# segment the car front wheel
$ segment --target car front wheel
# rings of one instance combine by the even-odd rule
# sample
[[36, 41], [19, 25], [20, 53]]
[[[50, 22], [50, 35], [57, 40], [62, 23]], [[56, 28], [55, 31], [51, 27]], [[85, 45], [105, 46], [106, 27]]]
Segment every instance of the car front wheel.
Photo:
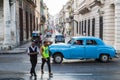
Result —
[[63, 59], [63, 56], [60, 54], [55, 54], [53, 57], [54, 64], [55, 63], [59, 64], [62, 63]]
[[109, 56], [105, 54], [104, 54], [100, 56], [100, 61], [103, 62], [108, 62], [109, 60]]

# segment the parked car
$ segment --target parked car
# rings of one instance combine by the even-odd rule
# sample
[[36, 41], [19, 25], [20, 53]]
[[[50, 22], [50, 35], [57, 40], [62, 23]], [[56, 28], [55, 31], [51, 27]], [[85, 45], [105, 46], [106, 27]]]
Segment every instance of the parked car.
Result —
[[[110, 58], [111, 59], [117, 57], [117, 54], [115, 49], [114, 48], [110, 46], [105, 44], [101, 39], [94, 37], [89, 37], [85, 36], [83, 37], [73, 37], [67, 44], [63, 43], [52, 44], [50, 47], [49, 45], [51, 56], [52, 54], [53, 60], [55, 63], [62, 63], [63, 59], [63, 58], [68, 59], [93, 59], [98, 60], [104, 62], [108, 62]], [[79, 40], [79, 45], [78, 43]]]
[[38, 31], [33, 31], [32, 33], [32, 37], [31, 41], [35, 41], [36, 44], [39, 48], [41, 43], [40, 38], [40, 34], [42, 34]]
[[60, 42], [66, 43], [65, 42], [65, 37], [62, 35], [55, 35], [55, 43]]

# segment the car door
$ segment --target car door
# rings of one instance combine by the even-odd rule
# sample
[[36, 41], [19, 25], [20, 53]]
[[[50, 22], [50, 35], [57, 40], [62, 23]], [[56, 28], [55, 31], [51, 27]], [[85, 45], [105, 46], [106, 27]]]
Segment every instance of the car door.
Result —
[[83, 40], [79, 40], [83, 43], [80, 44], [78, 44], [74, 43], [71, 47], [71, 52], [70, 57], [76, 59], [84, 58], [85, 54], [85, 48], [83, 42], [84, 44], [84, 41]]
[[86, 41], [85, 54], [86, 58], [96, 58], [97, 56], [98, 45], [96, 41], [94, 40], [86, 40]]

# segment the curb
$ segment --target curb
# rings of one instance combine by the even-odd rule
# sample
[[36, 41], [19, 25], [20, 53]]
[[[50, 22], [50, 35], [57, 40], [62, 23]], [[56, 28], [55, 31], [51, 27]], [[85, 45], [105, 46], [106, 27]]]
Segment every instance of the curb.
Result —
[[0, 52], [0, 55], [9, 54], [25, 54], [26, 52], [27, 51], [17, 52], [6, 52], [2, 51], [4, 52]]

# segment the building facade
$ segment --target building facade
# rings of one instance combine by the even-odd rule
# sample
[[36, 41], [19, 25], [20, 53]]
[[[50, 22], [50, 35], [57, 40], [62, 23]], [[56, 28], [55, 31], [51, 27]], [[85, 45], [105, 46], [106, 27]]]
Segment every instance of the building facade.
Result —
[[100, 38], [104, 40], [105, 42], [106, 43], [115, 47], [117, 49], [115, 50], [120, 50], [119, 48], [120, 46], [120, 14], [119, 16], [120, 12], [120, 1], [118, 0], [78, 0], [78, 5], [75, 9], [74, 14], [77, 14], [75, 15], [74, 16], [74, 20], [75, 18], [78, 22], [78, 28], [77, 26], [75, 32], [77, 32], [76, 34], [80, 35], [84, 35], [85, 34], [87, 36], [95, 36]]
[[44, 28], [45, 30], [48, 29], [49, 25], [48, 27], [49, 23], [49, 17], [48, 8], [46, 4], [44, 2], [44, 14], [46, 21], [45, 19]]
[[[70, 18], [72, 13], [73, 13], [73, 0], [69, 0], [66, 4], [67, 5], [64, 5], [59, 14], [59, 24], [61, 28], [62, 29], [63, 29], [63, 34], [67, 36], [71, 35], [72, 34], [72, 30], [71, 32], [73, 24]], [[62, 27], [63, 27], [64, 28], [62, 28]]]
[[40, 23], [40, 16], [41, 18], [40, 13], [41, 13], [40, 8], [40, 1], [42, 0], [36, 0], [36, 4], [35, 13], [36, 20], [35, 18], [35, 31], [41, 31], [41, 29], [40, 26], [41, 28]]
[[[59, 14], [61, 14], [60, 21], [61, 19], [60, 23], [65, 24], [66, 24], [66, 17], [62, 15], [66, 15], [67, 14], [67, 20], [69, 21], [69, 25], [71, 32], [72, 36], [78, 36], [82, 35], [87, 36], [93, 36], [98, 37], [104, 40], [105, 43], [113, 46], [117, 49], [115, 50], [120, 50], [119, 48], [120, 46], [120, 14], [120, 0], [69, 0], [67, 4], [65, 6], [67, 7], [65, 8], [63, 8]], [[68, 10], [69, 15], [66, 13], [66, 9]]]
[[40, 4], [40, 0], [0, 0], [0, 28], [1, 29], [0, 34], [0, 42], [2, 46], [1, 48], [5, 48], [6, 49], [17, 46], [31, 39], [32, 33], [32, 31], [37, 30], [39, 30], [40, 22], [39, 18], [40, 16], [40, 10], [39, 8]]
[[62, 29], [60, 30], [63, 35], [65, 32], [65, 16], [64, 12], [65, 14], [64, 9], [64, 5], [63, 7], [59, 13], [58, 16], [59, 14], [59, 27]]
[[40, 15], [41, 17], [40, 18], [41, 28], [40, 26], [41, 30], [41, 33], [44, 35], [46, 31], [46, 30], [48, 27], [49, 21], [49, 17], [48, 8], [44, 2], [45, 1], [41, 0], [40, 3], [41, 4], [40, 7], [40, 12], [41, 10]]

